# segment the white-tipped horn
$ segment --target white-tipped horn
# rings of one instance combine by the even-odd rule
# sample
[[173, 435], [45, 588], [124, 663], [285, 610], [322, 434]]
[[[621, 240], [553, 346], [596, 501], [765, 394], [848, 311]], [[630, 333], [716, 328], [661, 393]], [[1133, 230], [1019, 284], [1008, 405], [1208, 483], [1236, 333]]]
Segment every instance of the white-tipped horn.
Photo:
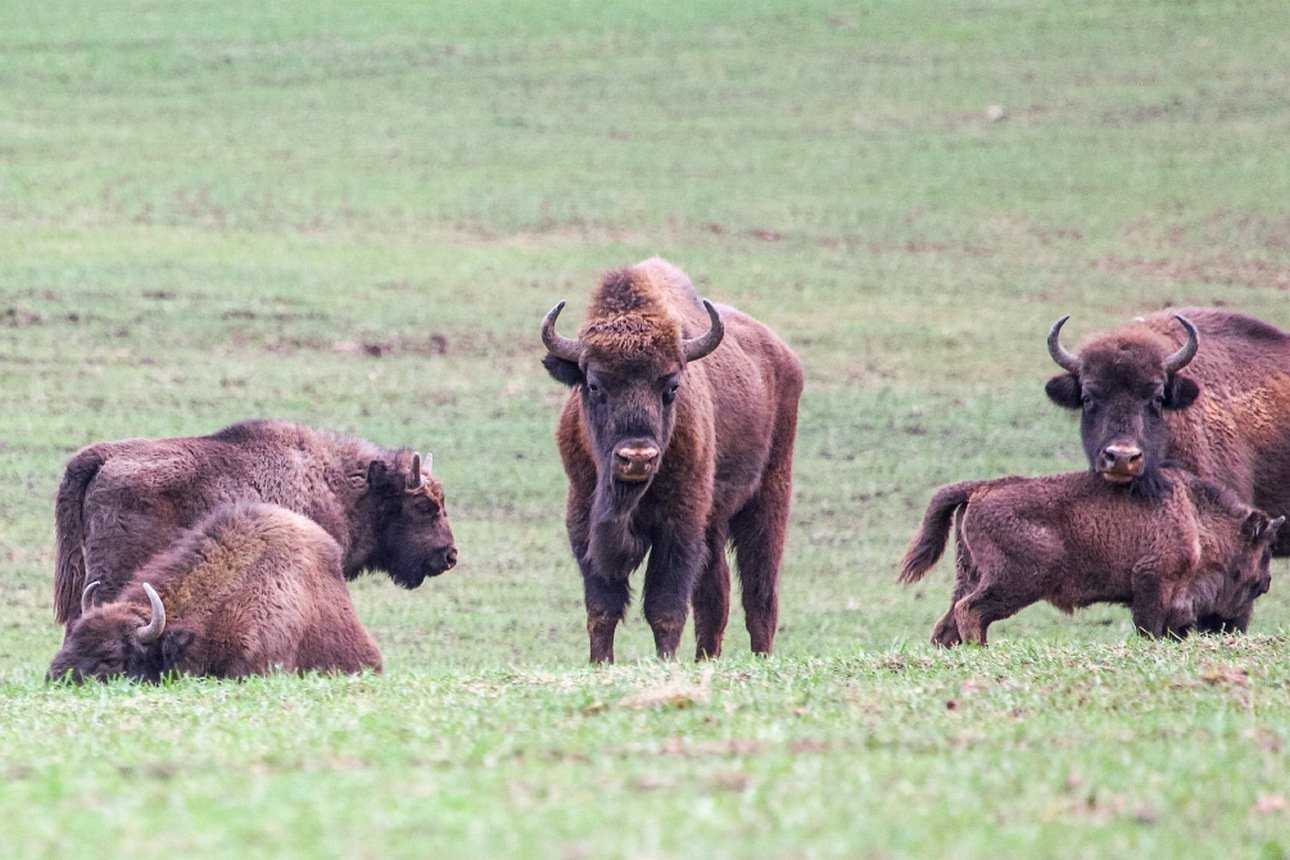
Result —
[[144, 582], [142, 587], [149, 599], [152, 615], [148, 624], [136, 629], [136, 639], [141, 644], [148, 644], [157, 640], [165, 629], [166, 621], [166, 613], [164, 605], [159, 596], [151, 584]]
[[101, 585], [101, 580], [96, 580], [87, 584], [84, 589], [81, 598], [81, 611], [82, 615], [88, 612], [93, 606], [93, 598], [94, 594]]
[[419, 452], [414, 452], [412, 457], [407, 484], [408, 492], [416, 492], [422, 489], [424, 485], [424, 469], [421, 455]]

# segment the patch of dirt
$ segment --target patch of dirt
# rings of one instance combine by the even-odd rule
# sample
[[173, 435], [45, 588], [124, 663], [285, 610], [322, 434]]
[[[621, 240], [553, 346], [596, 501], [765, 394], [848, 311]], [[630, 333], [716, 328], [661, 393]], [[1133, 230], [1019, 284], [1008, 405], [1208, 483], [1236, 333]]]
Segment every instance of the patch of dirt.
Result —
[[46, 320], [39, 314], [31, 311], [10, 306], [0, 311], [0, 325], [9, 328], [23, 328], [43, 324]]
[[1238, 260], [1228, 257], [1182, 261], [1161, 257], [1123, 257], [1111, 255], [1097, 262], [1096, 267], [1108, 271], [1174, 282], [1191, 282], [1219, 286], [1239, 286], [1290, 291], [1290, 266], [1262, 260]]

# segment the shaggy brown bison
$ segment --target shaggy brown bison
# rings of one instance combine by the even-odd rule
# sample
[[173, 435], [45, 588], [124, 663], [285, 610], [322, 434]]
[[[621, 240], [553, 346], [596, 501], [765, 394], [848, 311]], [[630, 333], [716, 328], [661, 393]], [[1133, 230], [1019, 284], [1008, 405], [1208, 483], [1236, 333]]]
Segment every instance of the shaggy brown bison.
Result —
[[571, 547], [583, 575], [592, 662], [612, 662], [614, 633], [629, 601], [629, 574], [649, 555], [644, 584], [644, 609], [660, 658], [674, 657], [692, 601], [699, 658], [719, 656], [729, 611], [730, 579], [725, 546], [734, 543], [746, 623], [754, 653], [770, 654], [777, 627], [780, 566], [789, 511], [796, 418], [803, 377], [799, 360], [766, 326], [731, 307], [701, 302], [687, 276], [668, 262], [655, 258], [606, 274], [593, 295], [586, 321], [577, 340], [556, 334], [555, 326], [563, 301], [543, 321], [544, 365], [555, 379], [572, 388], [558, 423], [557, 443], [570, 484], [566, 520]]
[[1271, 518], [1243, 503], [1230, 491], [1181, 469], [1167, 468], [1164, 495], [1153, 501], [1116, 491], [1091, 472], [958, 483], [941, 488], [935, 494], [902, 563], [901, 582], [917, 582], [941, 557], [954, 514], [960, 511], [956, 528], [957, 573], [949, 610], [934, 628], [932, 642], [946, 647], [969, 641], [985, 645], [988, 625], [1042, 599], [1066, 612], [1101, 601], [1130, 605], [1135, 626], [1146, 636], [1184, 635], [1189, 631], [1246, 630], [1253, 600], [1269, 589], [1270, 548], [1285, 517]]
[[[1047, 382], [1047, 394], [1058, 406], [1081, 410], [1081, 437], [1091, 468], [1111, 483], [1150, 498], [1162, 494], [1161, 463], [1175, 460], [1203, 477], [1231, 487], [1243, 499], [1274, 515], [1290, 515], [1290, 334], [1242, 314], [1219, 309], [1191, 308], [1157, 313], [1089, 339], [1075, 355], [1065, 350], [1058, 338], [1066, 316], [1054, 323], [1047, 342], [1053, 360], [1066, 371]], [[1274, 555], [1290, 555], [1290, 532], [1284, 532], [1274, 547]]]
[[80, 596], [87, 581], [100, 581], [99, 598], [110, 601], [138, 567], [175, 540], [179, 532], [219, 505], [239, 499], [279, 504], [314, 520], [341, 545], [344, 578], [352, 579], [365, 569], [384, 570], [396, 584], [410, 589], [454, 566], [458, 555], [445, 511], [443, 489], [411, 450], [384, 450], [366, 441], [281, 421], [257, 420], [234, 424], [208, 436], [102, 442], [83, 449], [70, 459], [56, 498], [57, 553], [55, 583], [55, 617], [64, 624], [80, 614]]
[[220, 506], [131, 576], [111, 602], [93, 604], [98, 582], [85, 587], [81, 616], [71, 621], [62, 647], [51, 663], [48, 678], [80, 681], [122, 675], [155, 683], [168, 673], [234, 678], [275, 670], [346, 672], [381, 669], [380, 650], [357, 618], [341, 570], [341, 549], [334, 539], [311, 520], [279, 506], [244, 502]]

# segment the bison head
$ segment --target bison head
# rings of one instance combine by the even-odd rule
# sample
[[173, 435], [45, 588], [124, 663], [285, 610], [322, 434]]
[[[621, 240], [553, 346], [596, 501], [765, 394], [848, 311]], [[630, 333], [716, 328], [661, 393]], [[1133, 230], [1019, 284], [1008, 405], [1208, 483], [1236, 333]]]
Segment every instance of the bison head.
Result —
[[390, 463], [377, 459], [370, 463], [367, 476], [367, 492], [376, 503], [377, 544], [372, 564], [388, 571], [393, 581], [402, 587], [412, 589], [420, 586], [426, 578], [436, 576], [454, 567], [458, 557], [453, 535], [444, 506], [445, 497], [442, 485], [429, 475], [432, 459], [428, 454], [423, 465], [420, 454], [402, 452]]
[[88, 679], [106, 680], [118, 676], [156, 682], [161, 676], [162, 658], [159, 640], [166, 624], [164, 604], [150, 583], [141, 584], [149, 603], [148, 611], [133, 601], [119, 600], [96, 607], [92, 605], [93, 593], [99, 584], [96, 580], [87, 586], [82, 597], [83, 614], [70, 622], [62, 647], [51, 663], [46, 679], [52, 681], [70, 680], [80, 684]]
[[1260, 510], [1250, 510], [1242, 519], [1234, 551], [1224, 567], [1220, 586], [1211, 612], [1203, 614], [1197, 619], [1196, 627], [1199, 632], [1245, 632], [1248, 627], [1253, 601], [1271, 589], [1271, 549], [1285, 520], [1284, 516], [1272, 518]]
[[616, 497], [638, 498], [659, 471], [675, 425], [677, 396], [681, 393], [686, 365], [712, 353], [725, 335], [721, 317], [709, 301], [703, 301], [711, 325], [706, 333], [690, 338], [683, 337], [679, 325], [649, 308], [635, 307], [591, 321], [578, 340], [562, 336], [555, 331], [556, 319], [566, 303], [560, 302], [546, 315], [541, 328], [542, 341], [549, 353], [542, 362], [554, 379], [575, 389], [580, 400], [584, 426], [594, 453], [601, 484]]
[[1129, 486], [1145, 495], [1158, 496], [1164, 486], [1160, 470], [1168, 445], [1168, 433], [1164, 420], [1164, 411], [1185, 409], [1199, 396], [1199, 385], [1178, 373], [1194, 358], [1198, 347], [1196, 328], [1188, 319], [1174, 316], [1186, 332], [1186, 342], [1176, 351], [1160, 336], [1145, 326], [1130, 326], [1094, 340], [1075, 355], [1063, 348], [1059, 341], [1060, 330], [1069, 317], [1062, 317], [1052, 326], [1047, 340], [1051, 357], [1066, 372], [1050, 379], [1045, 388], [1050, 399], [1061, 407], [1081, 410], [1081, 437], [1091, 468], [1112, 484]]

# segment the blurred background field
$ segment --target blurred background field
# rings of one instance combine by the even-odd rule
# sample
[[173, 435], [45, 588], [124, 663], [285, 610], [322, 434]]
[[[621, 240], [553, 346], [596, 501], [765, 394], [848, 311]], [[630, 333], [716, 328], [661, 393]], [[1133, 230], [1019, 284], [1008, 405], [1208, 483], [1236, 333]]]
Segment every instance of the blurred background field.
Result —
[[[1289, 597], [1284, 560], [1244, 642], [1137, 643], [1126, 610], [1100, 607], [1069, 617], [1039, 606], [995, 627], [991, 652], [937, 653], [924, 643], [949, 598], [950, 563], [911, 590], [895, 585], [896, 564], [933, 488], [955, 479], [1082, 468], [1074, 421], [1045, 400], [1047, 326], [1066, 313], [1071, 340], [1165, 305], [1224, 304], [1290, 329], [1290, 8], [1280, 3], [655, 3], [9, 3], [0, 40], [0, 550], [8, 569], [0, 654], [0, 802], [19, 854], [318, 856], [971, 856], [1187, 849], [1219, 842], [1249, 856], [1285, 856]], [[385, 652], [387, 673], [376, 678], [46, 690], [41, 677], [62, 636], [52, 620], [53, 495], [67, 455], [96, 439], [199, 433], [265, 414], [433, 451], [463, 558], [457, 569], [409, 594], [374, 576], [354, 583], [355, 601]], [[541, 370], [538, 322], [560, 298], [578, 318], [600, 273], [657, 253], [685, 268], [705, 295], [740, 306], [773, 326], [807, 365], [777, 655], [752, 662], [738, 609], [716, 666], [657, 666], [648, 629], [634, 611], [618, 637], [619, 668], [587, 670], [581, 586], [562, 531], [564, 482], [552, 438], [563, 390]]]

